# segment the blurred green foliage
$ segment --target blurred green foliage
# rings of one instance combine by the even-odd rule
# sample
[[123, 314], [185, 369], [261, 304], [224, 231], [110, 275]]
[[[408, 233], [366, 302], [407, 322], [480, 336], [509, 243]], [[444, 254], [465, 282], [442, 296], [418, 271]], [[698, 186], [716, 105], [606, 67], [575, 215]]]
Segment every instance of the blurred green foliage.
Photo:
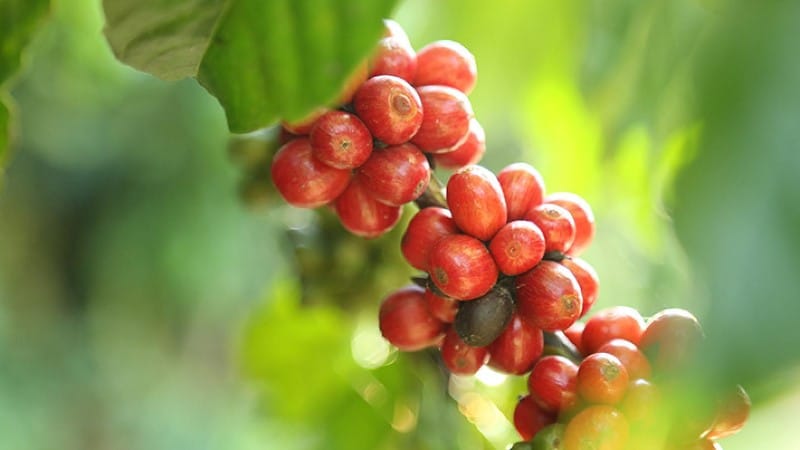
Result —
[[[258, 168], [244, 170], [228, 159], [225, 111], [193, 81], [164, 82], [122, 66], [104, 40], [102, 11], [98, 1], [54, 2], [52, 17], [30, 48], [30, 63], [8, 88], [18, 106], [19, 140], [0, 197], [0, 449], [469, 449], [502, 448], [516, 439], [509, 417], [525, 379], [486, 376], [447, 379], [433, 353], [398, 354], [379, 337], [376, 315], [380, 298], [414, 274], [401, 260], [398, 244], [402, 226], [381, 239], [366, 241], [344, 233], [329, 211], [307, 212], [286, 207], [271, 189], [241, 190]], [[796, 293], [800, 185], [796, 182], [800, 80], [795, 34], [800, 27], [800, 8], [791, 2], [660, 0], [607, 2], [595, 0], [477, 2], [407, 0], [394, 12], [417, 48], [434, 39], [457, 39], [475, 53], [480, 79], [470, 100], [489, 137], [485, 165], [496, 170], [516, 160], [527, 160], [543, 172], [549, 191], [571, 190], [589, 199], [599, 221], [596, 241], [585, 256], [601, 275], [599, 308], [624, 303], [650, 314], [666, 306], [684, 306], [700, 316], [708, 336], [705, 353], [718, 383], [743, 382], [757, 404], [753, 419], [741, 434], [722, 442], [726, 449], [795, 448], [795, 436], [785, 431], [800, 408], [797, 392], [785, 390], [797, 375]], [[320, 10], [309, 16], [308, 37], [334, 33], [336, 40], [294, 42], [332, 57], [346, 39], [353, 57], [379, 27], [358, 37], [337, 31], [345, 19]], [[320, 73], [283, 72], [284, 80], [306, 87], [294, 109], [334, 92]], [[252, 84], [222, 83], [248, 97], [243, 107], [273, 107]], [[239, 191], [266, 195], [247, 209], [236, 199]], [[7, 32], [31, 34], [22, 21], [0, 28], [4, 50]], [[281, 58], [319, 57], [287, 45]], [[280, 16], [239, 18], [289, 27]], [[260, 43], [238, 41], [252, 57]], [[285, 7], [290, 2], [261, 2], [258, 8]], [[136, 2], [143, 9], [177, 2]], [[343, 57], [338, 77], [356, 61]], [[232, 22], [232, 40], [247, 30]], [[267, 164], [256, 148], [250, 163]], [[184, 26], [197, 17], [183, 14]]]

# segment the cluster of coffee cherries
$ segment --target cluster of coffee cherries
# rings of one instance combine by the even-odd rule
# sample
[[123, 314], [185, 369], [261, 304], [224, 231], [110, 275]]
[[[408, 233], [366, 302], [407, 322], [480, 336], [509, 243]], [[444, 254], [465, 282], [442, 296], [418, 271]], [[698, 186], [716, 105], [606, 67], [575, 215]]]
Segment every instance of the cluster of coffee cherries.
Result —
[[394, 292], [385, 299], [380, 310], [380, 327], [384, 337], [401, 350], [412, 351], [440, 345], [443, 362], [453, 374], [470, 375], [487, 363], [495, 369], [512, 374], [526, 374], [543, 352], [543, 333], [567, 329], [588, 311], [597, 298], [598, 280], [595, 270], [577, 255], [587, 247], [594, 235], [594, 216], [587, 202], [574, 193], [553, 193], [546, 196], [543, 178], [535, 168], [525, 163], [514, 163], [495, 174], [480, 165], [469, 165], [453, 173], [446, 186], [446, 205], [425, 207], [419, 210], [409, 223], [401, 242], [402, 253], [411, 266], [427, 273], [416, 286], [409, 286]]
[[654, 315], [646, 323], [636, 309], [620, 306], [601, 310], [584, 324], [579, 321], [565, 332], [576, 349], [567, 356], [547, 355], [538, 360], [528, 378], [528, 393], [520, 398], [513, 414], [514, 426], [525, 441], [513, 445], [512, 450], [557, 449], [571, 450], [590, 449], [623, 450], [655, 449], [664, 450], [709, 450], [721, 448], [716, 440], [741, 430], [749, 414], [750, 400], [741, 386], [732, 390], [715, 405], [692, 405], [676, 401], [667, 394], [675, 389], [674, 383], [685, 369], [692, 350], [702, 338], [701, 326], [690, 313], [681, 309], [666, 309]]
[[431, 162], [446, 168], [454, 168], [477, 162], [486, 150], [483, 129], [476, 119], [467, 96], [476, 83], [477, 71], [474, 56], [462, 45], [452, 41], [434, 41], [416, 52], [402, 28], [395, 22], [386, 20], [384, 34], [373, 54], [351, 77], [337, 101], [337, 108], [320, 108], [299, 121], [283, 123], [284, 143], [272, 160], [271, 177], [282, 197], [293, 206], [307, 208], [331, 205], [346, 230], [366, 238], [378, 237], [393, 228], [400, 218], [403, 205], [416, 200], [426, 189], [431, 179]]

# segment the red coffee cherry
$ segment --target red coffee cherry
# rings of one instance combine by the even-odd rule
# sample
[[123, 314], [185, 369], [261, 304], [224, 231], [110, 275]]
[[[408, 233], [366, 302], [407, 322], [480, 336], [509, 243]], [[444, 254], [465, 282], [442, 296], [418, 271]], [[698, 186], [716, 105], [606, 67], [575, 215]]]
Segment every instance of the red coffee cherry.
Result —
[[650, 364], [644, 354], [634, 344], [624, 339], [616, 338], [607, 342], [597, 349], [598, 353], [607, 353], [616, 356], [622, 363], [625, 367], [631, 379], [644, 378], [649, 379], [652, 372]]
[[741, 386], [737, 386], [735, 390], [722, 400], [717, 413], [713, 424], [704, 437], [708, 439], [720, 439], [736, 433], [743, 428], [748, 418], [751, 407], [751, 401], [747, 393]]
[[489, 244], [490, 251], [501, 272], [509, 276], [517, 275], [530, 270], [539, 263], [544, 255], [545, 245], [545, 239], [540, 229], [532, 222], [520, 220], [507, 223], [496, 233]]
[[382, 335], [392, 344], [402, 351], [414, 351], [435, 345], [445, 330], [445, 325], [431, 315], [427, 308], [424, 296], [424, 289], [414, 285], [409, 285], [392, 293], [383, 300], [379, 313], [379, 325]]
[[531, 395], [539, 406], [546, 411], [556, 414], [572, 407], [577, 400], [577, 376], [578, 366], [566, 357], [550, 355], [541, 358], [534, 366], [528, 378], [528, 387]]
[[369, 76], [372, 77], [379, 75], [392, 75], [402, 78], [410, 83], [414, 80], [414, 76], [417, 72], [417, 55], [408, 40], [401, 37], [393, 37], [389, 36], [380, 40], [373, 53], [370, 63], [370, 71]]
[[589, 263], [582, 259], [575, 257], [566, 257], [560, 263], [568, 268], [575, 277], [579, 284], [583, 300], [582, 311], [581, 316], [585, 316], [596, 301], [598, 295], [599, 285], [599, 279], [597, 273]]
[[497, 176], [498, 180], [500, 184], [506, 201], [508, 214], [507, 219], [509, 221], [523, 219], [532, 208], [541, 204], [545, 188], [543, 176], [534, 168], [528, 164], [519, 162], [511, 164], [500, 171]]
[[432, 315], [441, 321], [447, 323], [453, 323], [457, 314], [459, 305], [459, 301], [450, 297], [442, 296], [436, 294], [429, 289], [426, 289], [425, 294], [425, 298], [429, 309]]
[[569, 255], [576, 256], [583, 252], [590, 244], [595, 234], [595, 221], [593, 212], [588, 202], [576, 194], [568, 192], [549, 193], [543, 201], [558, 205], [566, 209], [572, 217], [575, 223], [576, 232], [574, 241], [567, 251]]
[[555, 415], [540, 408], [529, 394], [520, 398], [514, 410], [513, 418], [514, 426], [522, 438], [527, 441], [531, 440], [540, 430], [550, 424], [555, 423], [556, 419]]
[[624, 397], [629, 380], [629, 376], [625, 367], [617, 357], [607, 353], [595, 353], [586, 357], [579, 366], [577, 377], [578, 392], [584, 400], [590, 403], [600, 403], [612, 405], [619, 403]]
[[492, 342], [488, 348], [490, 356], [489, 365], [502, 372], [519, 375], [529, 372], [538, 358], [543, 354], [543, 335], [542, 331], [529, 325], [517, 316], [513, 316], [511, 321], [503, 332]]
[[419, 87], [417, 91], [424, 111], [424, 115], [421, 125], [411, 141], [424, 151], [430, 153], [445, 153], [465, 138], [469, 130], [470, 122], [474, 115], [469, 99], [462, 92], [447, 86], [432, 85]]
[[484, 347], [475, 347], [467, 345], [459, 336], [454, 328], [450, 328], [446, 334], [441, 349], [441, 356], [444, 363], [451, 373], [461, 375], [474, 375], [486, 362], [489, 356], [487, 349]]
[[374, 150], [369, 158], [357, 172], [357, 176], [363, 183], [365, 187], [375, 199], [382, 203], [393, 206], [400, 206], [416, 199], [427, 189], [431, 174], [430, 166], [424, 154], [414, 144], [406, 143], [404, 144]]
[[366, 162], [372, 152], [373, 144], [372, 136], [366, 126], [356, 115], [337, 110], [327, 112], [316, 121], [310, 133], [310, 139], [314, 157], [332, 167], [340, 169], [352, 169], [358, 167]]
[[311, 111], [304, 117], [300, 119], [292, 121], [282, 121], [281, 123], [284, 129], [294, 135], [305, 135], [309, 134], [314, 125], [317, 120], [329, 111], [329, 108], [325, 107], [319, 107]]
[[374, 199], [359, 179], [355, 178], [341, 195], [337, 199], [334, 205], [336, 213], [345, 229], [356, 235], [366, 238], [373, 238], [383, 235], [394, 227], [400, 219], [402, 211], [400, 207], [383, 204]]
[[551, 261], [543, 260], [533, 269], [520, 275], [516, 279], [517, 307], [518, 314], [530, 324], [545, 331], [564, 330], [574, 323], [580, 315], [582, 302], [579, 285], [570, 271], [561, 265]]
[[414, 88], [401, 78], [389, 75], [380, 75], [366, 80], [356, 92], [353, 101], [353, 105], [357, 113], [375, 138], [389, 145], [398, 145], [406, 142], [418, 132], [423, 120], [423, 107], [419, 96]]
[[585, 326], [584, 322], [576, 321], [566, 329], [563, 331], [565, 335], [569, 340], [576, 348], [581, 355], [586, 354], [583, 350], [582, 343], [582, 334], [584, 330]]
[[446, 236], [437, 241], [430, 253], [430, 272], [431, 278], [437, 287], [445, 294], [460, 300], [470, 300], [475, 299], [487, 293], [494, 285], [498, 276], [497, 267], [487, 248], [476, 238], [462, 234]]
[[401, 25], [397, 22], [391, 19], [383, 19], [384, 27], [384, 32], [383, 37], [393, 37], [400, 38], [406, 42], [410, 42], [407, 34]]
[[502, 191], [497, 179], [492, 172], [482, 166], [472, 165], [456, 171], [450, 178], [447, 184], [447, 203], [456, 224], [464, 232], [481, 240], [486, 241], [490, 240], [500, 228], [506, 224], [506, 206]]
[[557, 205], [549, 203], [544, 203], [534, 207], [525, 215], [525, 219], [534, 223], [540, 228], [544, 235], [546, 244], [545, 252], [558, 252], [565, 253], [568, 248], [572, 245], [575, 237], [575, 226], [574, 221], [567, 210]]
[[640, 340], [638, 346], [648, 358], [656, 372], [672, 372], [682, 369], [688, 361], [693, 351], [699, 344], [703, 337], [702, 329], [696, 318], [688, 311], [677, 308], [671, 308], [660, 311], [649, 319]]
[[418, 66], [416, 76], [413, 83], [415, 86], [436, 85], [443, 85], [452, 87], [466, 94], [470, 93], [474, 87], [477, 79], [477, 68], [474, 56], [464, 46], [457, 42], [446, 40], [439, 40], [431, 43], [420, 49], [417, 55]]
[[310, 141], [306, 138], [297, 138], [283, 145], [274, 156], [271, 167], [271, 174], [273, 182], [285, 201], [294, 207], [313, 208], [329, 203], [338, 197], [347, 187], [351, 177], [350, 171], [333, 168], [321, 162], [313, 157]]
[[428, 207], [420, 210], [412, 217], [401, 240], [401, 251], [407, 262], [414, 268], [428, 272], [430, 252], [434, 244], [441, 238], [445, 236], [460, 233], [448, 209], [437, 207]]
[[623, 306], [616, 306], [604, 309], [598, 312], [586, 322], [582, 338], [584, 349], [589, 353], [595, 353], [601, 346], [615, 338], [621, 338], [627, 340], [637, 346], [644, 330], [644, 321], [639, 312], [631, 307]]
[[437, 166], [447, 169], [458, 169], [469, 165], [476, 164], [480, 161], [485, 153], [486, 148], [485, 139], [485, 131], [476, 118], [470, 119], [469, 129], [466, 138], [461, 142], [455, 145], [449, 152], [434, 154], [434, 160]]
[[586, 408], [569, 421], [565, 429], [563, 442], [565, 450], [623, 450], [628, 440], [629, 426], [626, 419], [617, 409], [607, 405], [595, 405]]

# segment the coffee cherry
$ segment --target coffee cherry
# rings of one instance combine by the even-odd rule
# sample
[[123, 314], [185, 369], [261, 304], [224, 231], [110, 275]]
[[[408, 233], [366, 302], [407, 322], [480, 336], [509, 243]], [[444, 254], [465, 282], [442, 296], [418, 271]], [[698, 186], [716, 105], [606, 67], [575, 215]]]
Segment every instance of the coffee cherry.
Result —
[[474, 375], [486, 362], [489, 356], [487, 349], [484, 347], [476, 347], [468, 345], [461, 339], [455, 329], [451, 328], [446, 334], [441, 349], [441, 355], [444, 363], [451, 373], [459, 375]]
[[383, 235], [394, 227], [400, 219], [402, 211], [400, 207], [386, 205], [375, 200], [360, 180], [356, 177], [347, 188], [336, 200], [334, 205], [336, 213], [345, 229], [356, 235], [366, 238], [373, 238]]
[[659, 412], [663, 406], [660, 391], [657, 386], [643, 378], [635, 379], [631, 377], [625, 396], [619, 406], [619, 409], [631, 423], [636, 423], [640, 427], [653, 425], [649, 422], [663, 420]]
[[616, 356], [622, 363], [625, 367], [631, 379], [644, 378], [650, 378], [651, 374], [651, 367], [649, 362], [643, 353], [632, 343], [624, 339], [615, 338], [607, 342], [596, 350], [599, 353], [607, 353]]
[[575, 277], [580, 287], [583, 301], [581, 316], [585, 316], [596, 301], [598, 295], [599, 285], [598, 275], [592, 266], [584, 260], [576, 257], [566, 257], [560, 263], [568, 268]]
[[639, 347], [648, 358], [656, 372], [674, 372], [682, 369], [691, 357], [693, 351], [699, 344], [703, 337], [701, 326], [695, 317], [688, 311], [676, 308], [670, 308], [659, 312], [650, 318], [638, 344]]
[[455, 319], [458, 309], [459, 301], [450, 297], [437, 295], [437, 294], [426, 288], [425, 297], [429, 309], [432, 315], [441, 321], [447, 323], [453, 323]]
[[399, 38], [406, 42], [410, 43], [409, 38], [407, 34], [401, 25], [397, 22], [391, 19], [384, 19], [383, 22], [384, 26], [384, 30], [383, 37], [392, 37]]
[[285, 201], [294, 207], [313, 208], [329, 203], [338, 197], [347, 187], [351, 177], [350, 171], [333, 168], [321, 162], [313, 157], [310, 141], [306, 138], [297, 138], [283, 145], [274, 156], [271, 167], [271, 174], [273, 182]]
[[609, 353], [595, 353], [586, 357], [579, 366], [577, 377], [578, 392], [584, 400], [590, 403], [600, 403], [613, 405], [621, 401], [625, 394], [629, 380], [629, 376], [625, 367], [619, 359]]
[[497, 267], [487, 248], [476, 238], [462, 234], [446, 236], [437, 241], [430, 252], [430, 272], [431, 278], [437, 287], [445, 294], [460, 300], [469, 300], [477, 298], [487, 293], [494, 285], [498, 277]]
[[576, 321], [566, 329], [563, 331], [565, 335], [581, 354], [586, 354], [583, 350], [582, 343], [582, 334], [584, 330], [585, 326], [584, 322]]
[[373, 145], [372, 136], [367, 128], [361, 120], [353, 114], [338, 110], [327, 112], [316, 121], [310, 133], [310, 140], [314, 156], [320, 161], [332, 167], [340, 169], [352, 169], [358, 167], [366, 162], [372, 152]]
[[531, 222], [519, 220], [506, 223], [493, 237], [489, 245], [490, 251], [501, 272], [509, 276], [517, 275], [530, 270], [539, 263], [544, 255], [545, 241], [543, 234], [536, 225]]
[[373, 53], [371, 60], [369, 77], [373, 77], [379, 75], [392, 75], [403, 79], [408, 82], [412, 82], [416, 73], [417, 67], [417, 58], [415, 53], [408, 40], [401, 37], [390, 37], [380, 39]]
[[543, 354], [543, 335], [542, 331], [531, 326], [514, 315], [505, 329], [488, 347], [490, 356], [489, 365], [502, 372], [519, 375], [529, 372], [538, 358]]
[[447, 169], [456, 169], [478, 163], [482, 158], [486, 149], [484, 130], [476, 118], [470, 120], [469, 129], [465, 139], [461, 142], [455, 145], [452, 150], [445, 153], [434, 154], [434, 160], [437, 166]]
[[572, 245], [575, 237], [575, 226], [574, 221], [567, 210], [557, 205], [549, 203], [544, 203], [534, 207], [525, 215], [525, 219], [534, 223], [540, 228], [544, 235], [546, 244], [545, 252], [558, 252], [565, 253], [568, 248]]
[[583, 346], [587, 353], [595, 353], [601, 346], [615, 338], [621, 338], [627, 340], [635, 345], [639, 343], [644, 327], [644, 321], [639, 312], [631, 307], [623, 306], [616, 306], [604, 309], [598, 312], [586, 322], [582, 338]]
[[358, 171], [357, 175], [371, 195], [380, 202], [393, 206], [400, 206], [416, 199], [427, 189], [431, 174], [430, 167], [425, 155], [413, 144], [406, 143], [404, 144], [375, 150], [368, 159]]
[[309, 134], [314, 125], [317, 120], [329, 111], [329, 108], [325, 107], [319, 107], [310, 112], [304, 117], [300, 119], [292, 121], [284, 121], [281, 123], [284, 129], [295, 135], [305, 135]]
[[595, 405], [587, 408], [580, 412], [567, 424], [564, 434], [564, 450], [624, 450], [628, 438], [629, 426], [624, 416], [616, 409], [607, 405]]
[[424, 289], [414, 285], [409, 285], [392, 293], [384, 299], [381, 305], [379, 315], [379, 325], [382, 335], [392, 344], [402, 351], [414, 351], [434, 345], [440, 338], [446, 326], [431, 315], [427, 308], [424, 296]]
[[449, 151], [466, 137], [469, 130], [470, 122], [474, 115], [469, 99], [462, 92], [447, 86], [432, 85], [417, 88], [424, 115], [421, 125], [411, 141], [424, 151], [430, 153], [443, 153]]
[[545, 189], [544, 180], [541, 174], [534, 168], [526, 163], [514, 163], [502, 169], [498, 174], [497, 177], [502, 189], [507, 206], [507, 221], [518, 220], [523, 219], [528, 212], [534, 207], [542, 203], [543, 194]]
[[466, 233], [484, 241], [490, 240], [500, 228], [506, 224], [506, 206], [502, 191], [497, 179], [492, 172], [482, 166], [472, 165], [459, 170], [452, 175], [447, 184], [447, 203], [457, 226]]
[[356, 92], [353, 101], [353, 105], [357, 113], [375, 138], [389, 145], [398, 145], [406, 142], [418, 132], [423, 120], [423, 107], [419, 96], [414, 88], [401, 78], [389, 75], [379, 75], [364, 82]]
[[416, 76], [413, 83], [415, 86], [436, 85], [443, 85], [452, 87], [466, 94], [471, 92], [477, 80], [477, 68], [474, 56], [464, 46], [457, 42], [446, 40], [439, 40], [431, 43], [420, 49], [417, 55], [418, 66]]
[[553, 423], [543, 428], [538, 432], [530, 443], [531, 445], [531, 450], [563, 450], [563, 437], [566, 426], [562, 423]]
[[748, 419], [751, 406], [750, 398], [746, 392], [741, 386], [737, 386], [735, 390], [723, 399], [719, 407], [713, 424], [709, 430], [704, 436], [709, 439], [720, 439], [734, 434], [741, 430]]
[[528, 384], [529, 392], [539, 406], [545, 410], [554, 413], [566, 410], [572, 407], [577, 400], [577, 365], [568, 359], [561, 356], [550, 355], [541, 358], [534, 366], [528, 378]]
[[513, 299], [508, 289], [497, 284], [489, 293], [477, 299], [466, 302], [461, 302], [454, 322], [454, 327], [460, 336], [468, 345], [482, 347], [491, 344], [506, 328], [511, 320], [514, 309]]
[[460, 233], [448, 209], [437, 207], [428, 207], [419, 210], [410, 221], [401, 240], [401, 251], [407, 262], [414, 268], [428, 272], [430, 253], [434, 244], [444, 236]]
[[567, 251], [569, 255], [576, 256], [583, 252], [590, 244], [595, 234], [595, 219], [590, 205], [581, 197], [576, 194], [568, 192], [558, 192], [547, 195], [544, 201], [558, 205], [566, 209], [572, 217], [575, 223], [576, 232], [574, 241]]
[[513, 422], [516, 429], [520, 435], [524, 440], [531, 440], [543, 428], [555, 422], [556, 418], [552, 413], [542, 410], [529, 394], [520, 398], [515, 408], [513, 415]]
[[516, 279], [516, 286], [518, 314], [532, 325], [545, 331], [565, 330], [580, 317], [582, 301], [579, 285], [569, 270], [555, 262], [543, 260], [533, 269], [520, 275]]

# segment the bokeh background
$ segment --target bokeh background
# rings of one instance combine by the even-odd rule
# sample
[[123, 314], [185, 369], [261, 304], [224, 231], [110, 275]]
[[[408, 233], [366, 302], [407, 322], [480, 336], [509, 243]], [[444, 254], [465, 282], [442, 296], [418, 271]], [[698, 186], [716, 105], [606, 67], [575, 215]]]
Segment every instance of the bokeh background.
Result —
[[[484, 371], [477, 377], [447, 379], [431, 353], [397, 355], [379, 336], [376, 315], [381, 298], [413, 275], [398, 253], [402, 227], [382, 238], [368, 242], [346, 235], [329, 213], [287, 208], [270, 188], [249, 192], [240, 158], [230, 156], [224, 112], [195, 81], [164, 82], [118, 63], [102, 36], [103, 14], [98, 0], [57, 1], [26, 55], [24, 69], [10, 87], [17, 106], [19, 134], [0, 194], [0, 449], [501, 449], [518, 439], [508, 419], [525, 382]], [[722, 442], [727, 450], [798, 448], [792, 427], [800, 410], [796, 343], [797, 296], [800, 183], [796, 179], [800, 149], [800, 61], [796, 49], [800, 9], [791, 2], [760, 2], [757, 6], [719, 0], [521, 1], [403, 1], [394, 14], [417, 48], [437, 38], [463, 42], [478, 58], [479, 82], [470, 100], [487, 134], [488, 151], [483, 164], [494, 170], [521, 159], [540, 169], [550, 191], [569, 190], [588, 198], [597, 216], [597, 239], [585, 255], [601, 276], [599, 308], [617, 304], [637, 306], [646, 316], [668, 306], [687, 307], [708, 323], [712, 355], [731, 379], [741, 379], [756, 403], [751, 420], [742, 433]]]

